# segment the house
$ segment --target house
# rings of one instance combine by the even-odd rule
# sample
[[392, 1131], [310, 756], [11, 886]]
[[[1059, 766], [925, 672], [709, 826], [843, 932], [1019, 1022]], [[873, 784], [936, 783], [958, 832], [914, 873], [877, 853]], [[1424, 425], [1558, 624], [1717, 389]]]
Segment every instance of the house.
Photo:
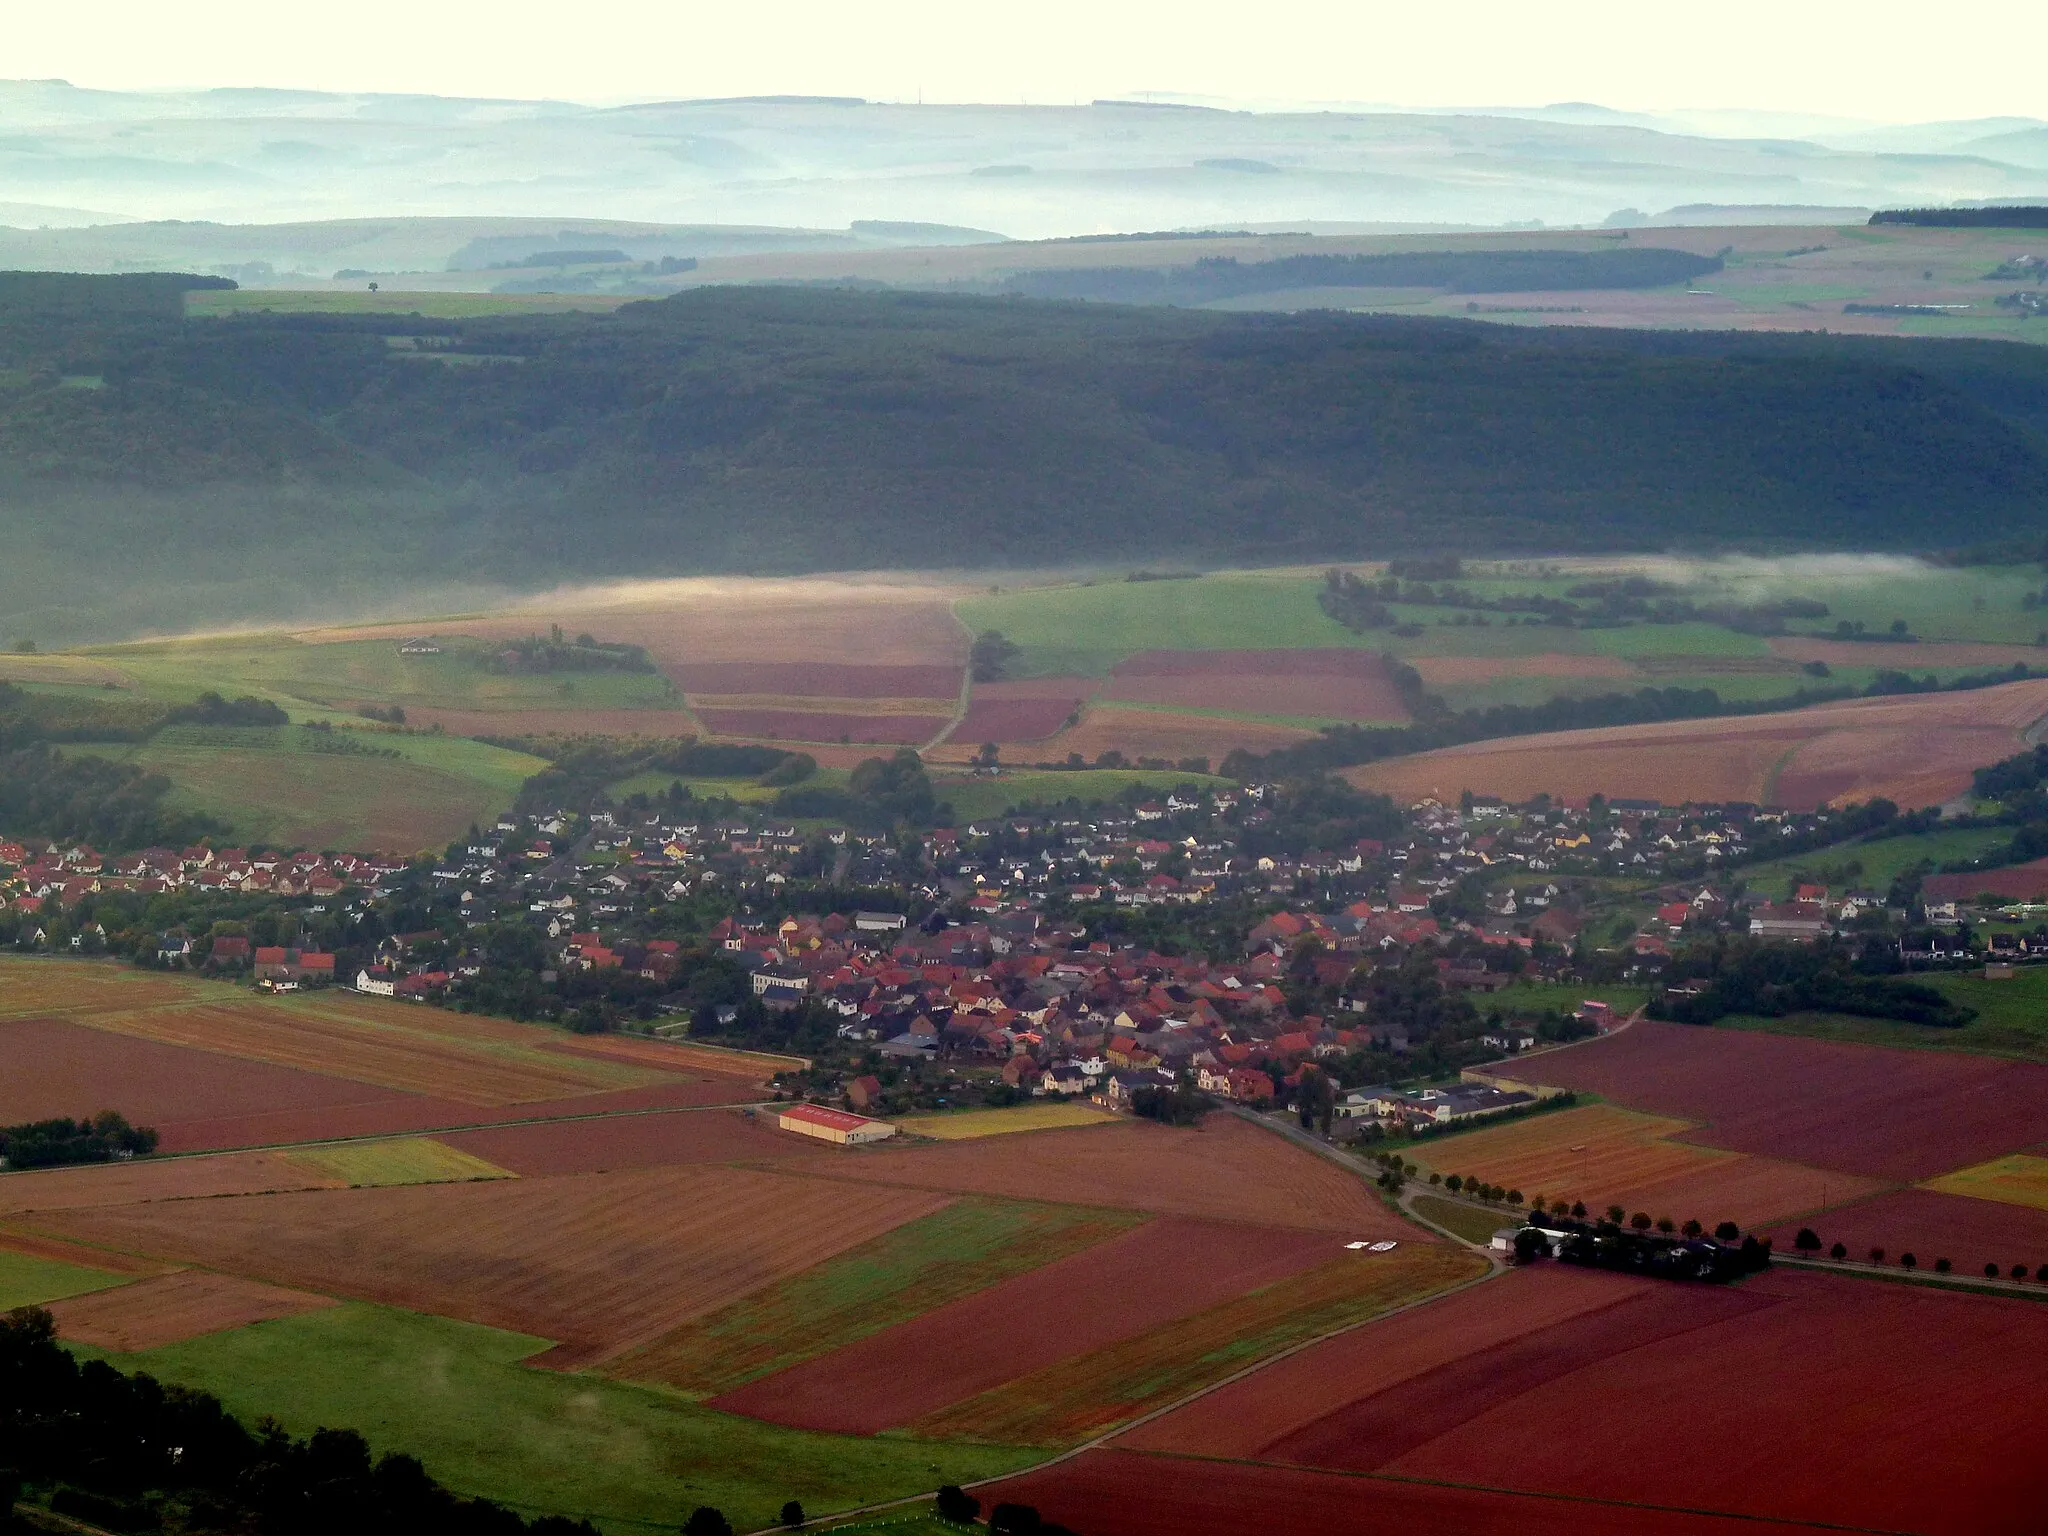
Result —
[[753, 973], [752, 981], [753, 993], [769, 1007], [794, 1007], [810, 992], [810, 977], [792, 965], [772, 965], [762, 967]]
[[209, 967], [218, 968], [232, 965], [237, 966], [250, 964], [252, 952], [251, 941], [245, 936], [220, 936], [212, 940], [206, 962]]
[[390, 971], [382, 967], [359, 968], [354, 984], [354, 990], [360, 993], [390, 997], [396, 994], [397, 977]]
[[864, 1075], [853, 1080], [848, 1086], [846, 1092], [847, 1101], [853, 1110], [865, 1113], [879, 1106], [882, 1096], [882, 1086], [878, 1078], [872, 1075]]

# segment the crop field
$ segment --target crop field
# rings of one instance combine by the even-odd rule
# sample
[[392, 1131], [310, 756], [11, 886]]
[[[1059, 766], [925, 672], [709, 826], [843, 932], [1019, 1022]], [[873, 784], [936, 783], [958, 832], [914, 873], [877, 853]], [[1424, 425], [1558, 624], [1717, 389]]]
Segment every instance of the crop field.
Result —
[[1532, 1197], [1538, 1193], [1581, 1199], [1592, 1205], [1598, 1197], [1690, 1173], [1726, 1159], [1727, 1155], [1669, 1140], [1688, 1128], [1687, 1122], [1642, 1114], [1603, 1104], [1556, 1111], [1458, 1136], [1440, 1144], [1424, 1140], [1410, 1155], [1429, 1170], [1478, 1176], [1485, 1181], [1520, 1190]]
[[1594, 792], [1665, 801], [1750, 801], [1806, 809], [1823, 802], [1888, 797], [1907, 807], [1940, 803], [1968, 789], [1971, 770], [2019, 750], [2021, 732], [2048, 710], [2048, 681], [2030, 680], [1970, 692], [1858, 700], [1782, 714], [1669, 722], [1511, 738], [1434, 751], [1345, 771], [1352, 782], [1411, 801], [1430, 796], [1454, 799], [1465, 789], [1521, 800], [1545, 792], [1581, 804]]
[[[1104, 1244], [1132, 1226], [1138, 1218], [1083, 1209], [969, 1198], [902, 1225], [837, 1256], [732, 1303], [610, 1363], [609, 1375], [667, 1386], [696, 1396], [711, 1396], [858, 1343], [956, 1301], [994, 1287], [1008, 1294], [1001, 1282], [1051, 1266], [1056, 1274], [1069, 1272], [1059, 1261]], [[1000, 1330], [1007, 1347], [1017, 1341], [1007, 1330]], [[899, 1378], [907, 1373], [890, 1369], [882, 1374]]]
[[437, 1139], [521, 1176], [586, 1174], [691, 1164], [744, 1163], [825, 1157], [833, 1151], [822, 1142], [783, 1133], [723, 1109], [666, 1113], [618, 1113], [597, 1119], [571, 1118], [458, 1132]]
[[[282, 1150], [151, 1159], [11, 1173], [0, 1181], [0, 1218], [35, 1212], [180, 1201], [297, 1190], [341, 1188], [341, 1181], [310, 1169]], [[5, 1241], [17, 1244], [25, 1240], [13, 1233]]]
[[[1461, 1488], [1543, 1495], [1599, 1521], [1602, 1507], [1629, 1506], [1639, 1529], [1685, 1529], [1662, 1512], [1722, 1513], [1750, 1521], [1919, 1532], [1935, 1536], [2024, 1525], [2034, 1495], [2021, 1448], [2041, 1426], [2029, 1407], [1990, 1425], [1969, 1404], [2026, 1401], [2026, 1339], [2048, 1338], [2048, 1311], [2030, 1303], [1782, 1271], [1721, 1291], [1539, 1269], [1524, 1271], [1323, 1344], [1135, 1432], [1132, 1448], [1199, 1455], [1231, 1468], [1280, 1463]], [[1750, 1382], [1755, 1390], [1687, 1394], [1685, 1382]], [[1166, 1465], [1131, 1477], [1133, 1491], [1176, 1481]], [[1376, 1501], [1384, 1484], [1351, 1480], [1354, 1499]], [[1142, 1519], [1091, 1527], [1115, 1533], [1156, 1529]], [[1668, 1405], [1686, 1399], [1685, 1433], [1673, 1434]], [[1055, 1497], [1040, 1504], [1051, 1518], [1070, 1517]], [[1496, 1529], [1426, 1522], [1421, 1529]]]
[[611, 1536], [675, 1529], [682, 1511], [704, 1502], [723, 1509], [742, 1530], [770, 1525], [783, 1501], [794, 1496], [818, 1512], [926, 1491], [938, 1481], [970, 1482], [1025, 1465], [1034, 1453], [888, 1437], [871, 1441], [807, 1434], [701, 1408], [671, 1393], [591, 1376], [532, 1369], [522, 1362], [547, 1346], [542, 1339], [384, 1307], [348, 1303], [287, 1319], [213, 1334], [117, 1358], [118, 1365], [213, 1393], [248, 1424], [270, 1414], [299, 1436], [325, 1425], [347, 1425], [365, 1433], [374, 1451], [399, 1450], [419, 1456], [433, 1475], [464, 1495], [489, 1497], [517, 1508], [591, 1518]]
[[1872, 1248], [1882, 1248], [1894, 1275], [1903, 1254], [1913, 1253], [1922, 1272], [1931, 1270], [1938, 1259], [1947, 1257], [1961, 1274], [1981, 1274], [1983, 1264], [1996, 1263], [2002, 1272], [2019, 1263], [2036, 1273], [2048, 1260], [2048, 1213], [2036, 1207], [1943, 1192], [1925, 1187], [1881, 1193], [1785, 1224], [1775, 1234], [1777, 1248], [1788, 1250], [1798, 1224], [1811, 1227], [1826, 1245], [1842, 1241], [1852, 1260], [1865, 1263]]
[[1451, 1232], [1469, 1243], [1486, 1244], [1503, 1226], [1512, 1225], [1515, 1219], [1504, 1214], [1459, 1201], [1430, 1195], [1418, 1195], [1410, 1203], [1413, 1210], [1425, 1220]]
[[1200, 756], [1213, 765], [1238, 748], [1264, 753], [1311, 738], [1314, 732], [1298, 726], [1144, 707], [1091, 704], [1085, 708], [1080, 722], [1033, 746], [1032, 761], [1059, 762], [1076, 753], [1091, 762], [1112, 749], [1132, 758], [1149, 757], [1179, 761]]
[[1688, 1141], [1894, 1182], [1922, 1180], [2048, 1140], [2048, 1067], [1960, 1054], [1906, 1051], [1645, 1020], [1603, 1039], [1516, 1064], [1516, 1077], [1596, 1093], [1626, 1106], [1698, 1122]]
[[306, 1149], [291, 1154], [292, 1161], [321, 1179], [352, 1187], [381, 1187], [456, 1182], [515, 1177], [511, 1172], [469, 1152], [432, 1138], [413, 1137], [390, 1140], [348, 1143]]
[[1137, 1122], [1043, 1133], [1021, 1138], [986, 1138], [928, 1146], [876, 1149], [818, 1170], [824, 1177], [1032, 1200], [1055, 1194], [1061, 1201], [1200, 1218], [1251, 1211], [1270, 1225], [1336, 1233], [1346, 1238], [1411, 1238], [1416, 1230], [1391, 1213], [1359, 1175], [1295, 1149], [1280, 1137], [1219, 1114], [1197, 1129], [1178, 1129]]
[[1256, 650], [1144, 651], [1123, 660], [1113, 668], [1103, 694], [1112, 701], [1233, 712], [1257, 716], [1288, 716], [1370, 722], [1406, 722], [1409, 712], [1378, 656], [1355, 648]]
[[2000, 1202], [2048, 1212], [2048, 1158], [2016, 1154], [1972, 1167], [1958, 1170], [1926, 1182], [1921, 1186], [1934, 1192]]
[[693, 712], [716, 735], [737, 740], [798, 743], [855, 743], [885, 745], [918, 745], [936, 736], [950, 719], [951, 710], [914, 714], [848, 713], [792, 708], [722, 708], [699, 705]]
[[1036, 803], [1050, 805], [1071, 798], [1084, 802], [1111, 798], [1134, 785], [1163, 793], [1179, 787], [1218, 788], [1228, 782], [1213, 776], [1175, 770], [1100, 769], [1044, 771], [1005, 769], [999, 778], [955, 778], [938, 772], [933, 775], [939, 798], [953, 806], [956, 818], [964, 822], [1002, 815], [1017, 807]]
[[731, 1169], [668, 1168], [584, 1178], [526, 1179], [315, 1192], [47, 1212], [19, 1220], [31, 1231], [246, 1275], [293, 1288], [322, 1290], [545, 1335], [561, 1344], [550, 1363], [583, 1365], [658, 1337], [703, 1312], [944, 1206], [946, 1198], [917, 1191], [863, 1187]]
[[957, 699], [963, 680], [963, 668], [957, 664], [895, 664], [877, 665], [822, 661], [687, 661], [678, 668], [678, 678], [690, 695], [778, 695], [848, 699]]
[[[1307, 1272], [1341, 1254], [1338, 1243], [1326, 1235], [1167, 1217], [1138, 1227], [1051, 1264], [1014, 1276], [713, 1400], [713, 1406], [800, 1427], [867, 1434], [913, 1424], [1018, 1380], [1075, 1366], [1093, 1352], [1132, 1341]], [[935, 1437], [1019, 1438], [970, 1430], [934, 1429]]]
[[903, 1117], [895, 1122], [902, 1132], [942, 1140], [957, 1140], [1032, 1131], [1111, 1123], [1119, 1119], [1114, 1113], [1083, 1103], [1044, 1102], [1001, 1109], [967, 1111]]
[[0, 1021], [30, 1015], [58, 1015], [102, 1009], [122, 1010], [188, 1000], [196, 994], [191, 980], [114, 965], [82, 965], [42, 958], [0, 957]]
[[1901, 837], [1854, 841], [1817, 850], [1802, 856], [1746, 864], [1742, 873], [1750, 889], [1761, 889], [1777, 898], [1790, 895], [1794, 883], [1804, 880], [1852, 888], [1858, 885], [1883, 891], [1898, 874], [1923, 862], [1936, 865], [1973, 859], [2010, 842], [2011, 830], [1999, 827], [1980, 827], [1935, 831]]
[[1218, 1380], [1259, 1358], [1485, 1273], [1481, 1259], [1434, 1244], [1405, 1245], [1390, 1253], [1346, 1254], [1146, 1333], [1039, 1370], [917, 1420], [909, 1427], [925, 1435], [1013, 1444], [1061, 1445], [1081, 1441]]
[[136, 1281], [118, 1288], [77, 1295], [51, 1306], [60, 1336], [71, 1342], [122, 1353], [151, 1349], [207, 1334], [298, 1315], [337, 1305], [330, 1297], [271, 1286], [235, 1277], [188, 1270]]
[[23, 1306], [40, 1305], [66, 1298], [128, 1283], [130, 1277], [0, 1245], [0, 1314]]
[[973, 686], [966, 714], [947, 740], [964, 755], [990, 740], [1002, 744], [1039, 741], [1060, 731], [1101, 686], [1097, 679], [1052, 677], [1009, 682], [978, 683]]

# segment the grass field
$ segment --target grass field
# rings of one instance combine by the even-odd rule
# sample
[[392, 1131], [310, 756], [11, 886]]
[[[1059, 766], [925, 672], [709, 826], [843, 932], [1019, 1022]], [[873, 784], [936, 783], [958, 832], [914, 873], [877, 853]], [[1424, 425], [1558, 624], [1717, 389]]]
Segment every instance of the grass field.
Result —
[[668, 1386], [692, 1396], [712, 1397], [759, 1377], [829, 1352], [943, 1304], [1081, 1250], [1136, 1225], [1140, 1217], [1090, 1209], [968, 1198], [884, 1234], [846, 1253], [737, 1301], [609, 1365], [610, 1375]]
[[83, 1267], [0, 1247], [0, 1314], [18, 1307], [39, 1305], [128, 1283], [133, 1276]]
[[2048, 1063], [2048, 967], [2021, 967], [2011, 979], [1991, 981], [1974, 972], [1917, 975], [1912, 979], [1935, 987], [1950, 998], [1978, 1011], [1978, 1018], [1958, 1028], [1940, 1028], [1897, 1021], [1805, 1012], [1780, 1018], [1730, 1017], [1717, 1026], [1849, 1042], [1944, 1051], [1961, 1051]]
[[1005, 1448], [943, 1445], [896, 1437], [860, 1440], [790, 1430], [712, 1411], [652, 1388], [523, 1366], [545, 1340], [389, 1308], [352, 1303], [116, 1358], [120, 1366], [214, 1393], [249, 1424], [268, 1414], [299, 1435], [324, 1425], [347, 1425], [363, 1433], [377, 1451], [400, 1450], [419, 1456], [431, 1473], [461, 1493], [492, 1498], [518, 1509], [589, 1517], [609, 1532], [674, 1531], [682, 1515], [698, 1504], [716, 1505], [743, 1531], [771, 1523], [783, 1500], [794, 1497], [818, 1514], [992, 1475], [1036, 1459], [1034, 1453]]
[[365, 289], [301, 291], [258, 289], [192, 291], [184, 296], [187, 317], [221, 317], [268, 310], [283, 313], [419, 315], [430, 318], [464, 319], [488, 316], [563, 312], [579, 310], [608, 312], [639, 295], [518, 294], [382, 291], [374, 293]]
[[1218, 777], [1174, 770], [1138, 770], [1096, 769], [1069, 771], [1036, 771], [1008, 769], [998, 778], [957, 778], [935, 773], [934, 786], [939, 799], [952, 804], [956, 819], [963, 822], [1003, 815], [1025, 804], [1050, 804], [1071, 798], [1086, 802], [1108, 800], [1135, 786], [1161, 793], [1186, 784], [1215, 789], [1231, 782]]
[[1789, 895], [1792, 885], [1802, 880], [1816, 880], [1841, 889], [1868, 888], [1883, 892], [1900, 873], [1924, 861], [1936, 865], [1976, 858], [2011, 841], [2011, 828], [1985, 827], [1930, 832], [1906, 837], [1856, 841], [1826, 848], [1798, 857], [1766, 861], [1743, 866], [1740, 872], [1751, 888], [1759, 888], [1780, 896]]
[[942, 1140], [966, 1139], [1048, 1129], [1098, 1124], [1117, 1121], [1117, 1115], [1084, 1103], [1042, 1102], [1017, 1107], [912, 1116], [895, 1121], [901, 1131]]
[[1077, 1442], [1216, 1381], [1274, 1352], [1478, 1276], [1485, 1268], [1475, 1256], [1432, 1244], [1404, 1244], [1391, 1254], [1348, 1254], [1156, 1330], [1038, 1371], [920, 1419], [912, 1428], [936, 1438], [1052, 1446]]
[[1560, 1010], [1570, 1013], [1587, 1000], [1606, 1002], [1617, 1014], [1626, 1015], [1642, 1005], [1650, 995], [1647, 987], [1624, 984], [1594, 983], [1517, 982], [1486, 996], [1475, 996], [1473, 1002], [1483, 1016], [1497, 1011], [1507, 1016], [1519, 1011]]
[[1921, 1187], [1937, 1192], [2048, 1210], [2048, 1158], [2021, 1154], [2004, 1157], [1991, 1162], [1960, 1170], [1926, 1182]]
[[431, 1138], [415, 1137], [312, 1148], [292, 1154], [292, 1162], [322, 1177], [343, 1180], [352, 1187], [374, 1187], [509, 1178], [515, 1175], [492, 1163]]
[[1418, 1215], [1472, 1243], [1485, 1245], [1501, 1227], [1513, 1225], [1513, 1217], [1460, 1202], [1429, 1195], [1417, 1195], [1410, 1203]]

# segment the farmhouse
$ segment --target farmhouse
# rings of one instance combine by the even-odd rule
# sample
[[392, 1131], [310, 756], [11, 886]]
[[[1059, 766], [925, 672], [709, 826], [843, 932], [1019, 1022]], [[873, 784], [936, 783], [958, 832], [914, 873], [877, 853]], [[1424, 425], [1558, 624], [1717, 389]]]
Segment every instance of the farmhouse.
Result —
[[848, 1112], [811, 1104], [799, 1104], [773, 1113], [779, 1129], [841, 1145], [860, 1145], [884, 1140], [896, 1134], [894, 1125]]

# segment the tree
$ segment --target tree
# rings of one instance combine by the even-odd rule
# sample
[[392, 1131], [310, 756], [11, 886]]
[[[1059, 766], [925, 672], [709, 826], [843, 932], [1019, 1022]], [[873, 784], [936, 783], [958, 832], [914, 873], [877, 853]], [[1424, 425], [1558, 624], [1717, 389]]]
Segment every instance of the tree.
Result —
[[1670, 1235], [1676, 1232], [1677, 1226], [1674, 1218], [1667, 1215], [1658, 1218], [1655, 1224], [1658, 1231], [1666, 1235]]
[[1934, 1268], [1937, 1273], [1944, 1274], [1950, 1273], [1952, 1269], [1951, 1260], [1939, 1256], [1935, 1261]]
[[1822, 1240], [1811, 1228], [1801, 1227], [1794, 1237], [1794, 1247], [1803, 1253], [1819, 1252], [1823, 1245]]
[[1984, 1267], [1984, 1273], [1987, 1278], [1995, 1279], [1999, 1277], [2000, 1271], [1999, 1265], [1995, 1263], [1986, 1263]]
[[1886, 1250], [1880, 1246], [1873, 1246], [1869, 1251], [1869, 1261], [1874, 1264], [1880, 1264], [1884, 1262], [1886, 1255]]
[[725, 1515], [713, 1506], [699, 1506], [691, 1514], [681, 1528], [683, 1536], [733, 1536], [733, 1528]]
[[1629, 1225], [1638, 1232], [1647, 1232], [1653, 1225], [1652, 1219], [1647, 1213], [1637, 1212], [1630, 1219]]
[[1741, 1236], [1740, 1228], [1731, 1221], [1723, 1221], [1714, 1228], [1714, 1235], [1717, 1240], [1723, 1243], [1732, 1243], [1738, 1241]]
[[1683, 1236], [1690, 1238], [1697, 1238], [1701, 1236], [1704, 1230], [1701, 1223], [1695, 1219], [1688, 1219], [1680, 1229]]
[[1611, 1223], [1618, 1226], [1622, 1224], [1626, 1219], [1627, 1214], [1624, 1207], [1617, 1205], [1610, 1205], [1606, 1210], [1606, 1219]]
[[1846, 1260], [1848, 1253], [1847, 1246], [1838, 1240], [1829, 1250], [1831, 1258], [1838, 1262]]
[[966, 1493], [958, 1485], [944, 1485], [938, 1491], [936, 1502], [936, 1512], [942, 1519], [961, 1524], [972, 1523], [978, 1519], [981, 1507], [978, 1499]]
[[1581, 1220], [1585, 1219], [1587, 1215], [1587, 1209], [1582, 1202], [1574, 1202], [1571, 1207], [1570, 1213], [1573, 1218]]
[[1522, 1192], [1517, 1189], [1508, 1189], [1505, 1197], [1508, 1204], [1513, 1205], [1520, 1205], [1523, 1199]]
[[973, 680], [980, 682], [995, 682], [1003, 679], [1009, 667], [1020, 653], [1020, 648], [1011, 642], [999, 631], [987, 630], [978, 634], [971, 647], [970, 658]]
[[2028, 1273], [2028, 1266], [2024, 1264], [2016, 1264], [2011, 1267], [2010, 1274], [2013, 1280], [2024, 1280]]
[[1453, 1193], [1459, 1193], [1464, 1188], [1464, 1181], [1461, 1175], [1453, 1173], [1445, 1181], [1444, 1188]]
[[1914, 1253], [1908, 1251], [1901, 1254], [1899, 1260], [1901, 1267], [1910, 1270], [1917, 1267], [1917, 1259]]

